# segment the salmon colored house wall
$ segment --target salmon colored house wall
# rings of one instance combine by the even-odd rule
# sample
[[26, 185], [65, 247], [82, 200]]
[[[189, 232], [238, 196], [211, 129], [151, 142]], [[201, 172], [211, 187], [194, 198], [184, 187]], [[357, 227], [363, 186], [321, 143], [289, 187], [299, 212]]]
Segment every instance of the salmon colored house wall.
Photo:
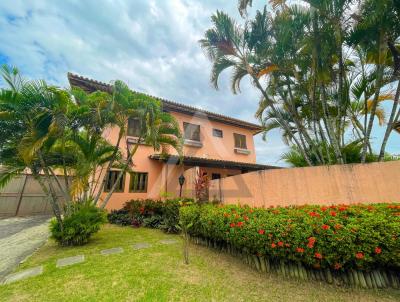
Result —
[[340, 204], [394, 202], [400, 202], [400, 161], [364, 164], [324, 166], [316, 167], [280, 169], [258, 171], [230, 177], [224, 179], [211, 181], [210, 196], [215, 195], [226, 204], [245, 204], [255, 207], [281, 206], [311, 204]]
[[[183, 151], [185, 156], [189, 156], [251, 163], [256, 163], [256, 158], [253, 137], [255, 131], [248, 129], [226, 124], [210, 120], [203, 116], [192, 116], [174, 112], [169, 112], [176, 118], [183, 134], [183, 122], [200, 125], [200, 130], [202, 147], [195, 147], [184, 145]], [[152, 147], [140, 145], [133, 158], [133, 170], [137, 172], [148, 172], [148, 182], [147, 193], [129, 193], [129, 186], [130, 178], [129, 174], [125, 174], [125, 187], [124, 192], [114, 192], [109, 202], [106, 207], [108, 210], [121, 208], [126, 202], [132, 199], [140, 199], [149, 198], [158, 199], [162, 197], [178, 197], [180, 188], [178, 181], [179, 176], [186, 171], [193, 167], [184, 167], [173, 164], [166, 164], [149, 158], [151, 154], [161, 153], [161, 151], [154, 151]], [[243, 154], [238, 154], [234, 152], [234, 138], [233, 133], [241, 134], [246, 136], [247, 149], [251, 152], [247, 155]], [[240, 174], [241, 170], [210, 168], [203, 168], [203, 170], [211, 175], [211, 173], [219, 173], [223, 177], [230, 175]], [[103, 137], [113, 144], [117, 143], [119, 128], [114, 127], [108, 129], [103, 133]], [[182, 196], [193, 197], [193, 178], [186, 180]], [[123, 137], [120, 144], [122, 153], [125, 157], [126, 151], [126, 139], [130, 137]], [[219, 129], [223, 131], [223, 138], [214, 137], [212, 133], [213, 128]], [[169, 148], [169, 154], [178, 154], [173, 148]], [[104, 192], [101, 197], [104, 198], [108, 194]]]
[[[201, 148], [186, 146], [184, 146], [184, 155], [188, 156], [201, 157], [216, 159], [235, 161], [239, 162], [256, 163], [256, 157], [253, 137], [254, 131], [247, 129], [210, 120], [202, 115], [195, 116], [191, 116], [175, 112], [171, 112], [171, 116], [172, 114], [178, 122], [183, 134], [183, 122], [185, 122], [200, 125], [200, 138], [203, 145]], [[245, 135], [247, 143], [247, 149], [251, 152], [248, 155], [240, 154], [234, 152], [234, 133]], [[213, 128], [219, 129], [223, 131], [223, 138], [214, 137], [212, 133]]]

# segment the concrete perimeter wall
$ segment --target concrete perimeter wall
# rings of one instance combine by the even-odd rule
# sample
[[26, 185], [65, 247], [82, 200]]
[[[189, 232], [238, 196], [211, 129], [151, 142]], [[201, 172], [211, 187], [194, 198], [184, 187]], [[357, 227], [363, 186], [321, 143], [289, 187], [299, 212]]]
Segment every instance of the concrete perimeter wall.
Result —
[[217, 199], [226, 204], [246, 204], [256, 207], [267, 207], [271, 205], [277, 205], [281, 206], [311, 204], [341, 204], [395, 202], [400, 202], [400, 161], [363, 164], [340, 165], [298, 168], [277, 169], [252, 172], [248, 173], [211, 181], [210, 192], [210, 199]]

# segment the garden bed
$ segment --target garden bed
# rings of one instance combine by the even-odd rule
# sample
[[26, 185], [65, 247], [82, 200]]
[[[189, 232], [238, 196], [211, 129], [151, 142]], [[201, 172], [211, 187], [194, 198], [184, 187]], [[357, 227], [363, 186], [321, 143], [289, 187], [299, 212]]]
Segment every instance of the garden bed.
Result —
[[383, 288], [387, 287], [400, 288], [400, 242], [399, 238], [400, 222], [400, 206], [396, 204], [378, 204], [370, 205], [310, 206], [262, 209], [253, 209], [249, 207], [229, 206], [194, 205], [181, 208], [180, 217], [185, 225], [191, 225], [189, 233], [195, 243], [213, 247], [239, 257], [246, 263], [260, 271], [275, 271], [287, 276], [310, 280], [325, 281], [339, 285], [347, 285], [368, 288]]

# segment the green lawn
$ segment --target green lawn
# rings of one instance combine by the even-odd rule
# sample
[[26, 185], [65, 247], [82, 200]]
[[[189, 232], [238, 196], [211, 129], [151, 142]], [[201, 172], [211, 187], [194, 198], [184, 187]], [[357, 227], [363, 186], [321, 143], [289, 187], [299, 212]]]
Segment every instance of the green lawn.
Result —
[[[184, 265], [182, 257], [182, 242], [179, 236], [165, 234], [157, 230], [141, 228], [119, 227], [107, 225], [97, 234], [89, 244], [83, 247], [67, 248], [58, 247], [53, 241], [49, 242], [17, 269], [19, 270], [39, 265], [44, 265], [44, 273], [36, 277], [0, 287], [0, 301], [276, 301], [363, 301], [400, 301], [400, 292], [388, 290], [382, 291], [346, 289], [338, 288], [328, 285], [284, 279], [275, 275], [262, 275], [252, 270], [233, 257], [193, 245], [190, 250], [191, 265]], [[87, 260], [83, 263], [59, 269], [55, 267], [56, 259], [84, 253]], [[100, 250], [113, 247], [124, 247], [124, 253], [106, 256], [100, 255]], [[153, 244], [151, 248], [135, 251], [131, 248], [132, 244], [145, 241]], [[159, 240], [175, 237], [180, 243], [169, 245], [160, 245]]]

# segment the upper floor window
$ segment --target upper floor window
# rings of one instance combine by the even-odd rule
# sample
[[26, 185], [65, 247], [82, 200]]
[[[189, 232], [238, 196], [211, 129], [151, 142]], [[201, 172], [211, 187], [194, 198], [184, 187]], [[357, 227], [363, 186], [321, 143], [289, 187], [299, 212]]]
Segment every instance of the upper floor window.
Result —
[[247, 149], [246, 138], [246, 136], [241, 134], [234, 133], [234, 138], [235, 148], [246, 149]]
[[223, 131], [219, 129], [215, 129], [214, 127], [213, 132], [213, 136], [221, 138], [223, 137]]
[[148, 173], [138, 172], [134, 172], [130, 174], [130, 182], [129, 191], [132, 192], [147, 192], [148, 177]]
[[141, 133], [141, 127], [140, 120], [137, 118], [129, 118], [128, 121], [128, 125], [127, 134], [128, 136], [139, 137]]
[[185, 122], [183, 123], [184, 131], [184, 139], [186, 139], [196, 141], [200, 141], [200, 125], [193, 124]]
[[[108, 193], [117, 181], [120, 171], [110, 171], [106, 177], [106, 184], [104, 188], [104, 191]], [[125, 174], [123, 174], [121, 178], [119, 180], [114, 192], [124, 192], [125, 182]]]

